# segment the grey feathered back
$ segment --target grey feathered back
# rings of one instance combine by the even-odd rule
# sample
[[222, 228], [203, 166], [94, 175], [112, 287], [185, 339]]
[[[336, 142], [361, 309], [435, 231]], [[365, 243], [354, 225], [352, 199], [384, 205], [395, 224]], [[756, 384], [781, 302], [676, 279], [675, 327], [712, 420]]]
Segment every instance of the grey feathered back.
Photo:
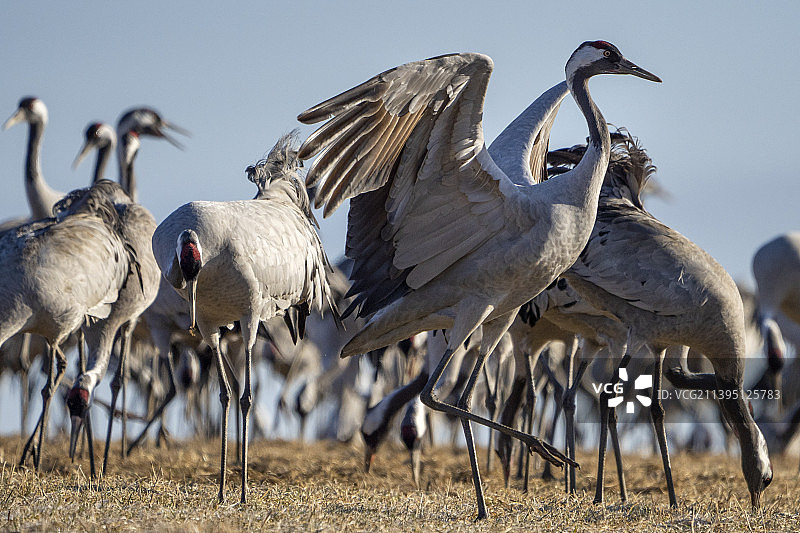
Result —
[[128, 204], [133, 203], [130, 197], [117, 182], [106, 179], [101, 179], [89, 187], [76, 189], [72, 191], [54, 205], [53, 210], [56, 219], [83, 214], [98, 216], [110, 230], [119, 235], [127, 252], [130, 266], [137, 272], [140, 286], [144, 292], [141, 269], [133, 243], [129, 241], [124, 230], [121, 216]]

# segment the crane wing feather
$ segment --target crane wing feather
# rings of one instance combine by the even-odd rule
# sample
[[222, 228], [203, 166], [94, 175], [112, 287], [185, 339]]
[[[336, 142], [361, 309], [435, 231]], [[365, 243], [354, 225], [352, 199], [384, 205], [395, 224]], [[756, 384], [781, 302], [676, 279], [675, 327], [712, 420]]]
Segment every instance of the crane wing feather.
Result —
[[410, 63], [391, 69], [300, 114], [298, 120], [311, 123], [334, 117], [309, 137], [299, 151], [303, 159], [319, 154], [308, 174], [307, 184], [321, 183], [316, 206], [324, 205], [326, 216], [350, 198], [346, 254], [355, 260], [351, 278], [355, 282], [349, 294], [362, 294], [362, 315], [372, 312], [408, 288], [419, 288], [492, 237], [502, 226], [503, 217], [497, 214], [514, 185], [492, 160], [484, 146], [482, 116], [486, 88], [493, 67], [491, 59], [481, 54], [452, 54]]

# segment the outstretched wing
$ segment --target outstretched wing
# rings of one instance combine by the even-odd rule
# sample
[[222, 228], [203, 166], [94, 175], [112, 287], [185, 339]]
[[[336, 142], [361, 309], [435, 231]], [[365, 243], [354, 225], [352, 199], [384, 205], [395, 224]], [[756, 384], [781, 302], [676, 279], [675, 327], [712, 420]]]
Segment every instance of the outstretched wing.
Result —
[[309, 124], [334, 117], [310, 136], [299, 150], [303, 160], [319, 154], [308, 174], [307, 186], [319, 185], [315, 205], [325, 204], [325, 216], [351, 197], [346, 254], [355, 260], [351, 278], [355, 282], [350, 294], [358, 292], [365, 305], [360, 314], [367, 314], [406, 289], [420, 287], [496, 234], [505, 222], [500, 210], [506, 198], [516, 187], [494, 163], [483, 145], [482, 114], [485, 92], [492, 69], [491, 58], [478, 54], [455, 54], [406, 64], [378, 75], [364, 83], [302, 113], [298, 119]]

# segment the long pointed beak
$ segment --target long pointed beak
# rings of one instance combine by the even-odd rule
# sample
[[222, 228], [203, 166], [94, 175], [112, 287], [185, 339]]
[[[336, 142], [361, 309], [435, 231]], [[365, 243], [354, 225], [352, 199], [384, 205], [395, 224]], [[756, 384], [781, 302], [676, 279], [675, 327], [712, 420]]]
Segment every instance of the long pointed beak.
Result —
[[197, 279], [195, 278], [189, 281], [189, 293], [190, 315], [190, 325], [189, 330], [193, 336], [196, 329], [196, 293]]
[[74, 458], [79, 435], [83, 426], [84, 420], [81, 416], [74, 415], [70, 417], [71, 421], [70, 441], [69, 448], [69, 454], [70, 458], [74, 463]]
[[761, 507], [761, 492], [751, 492], [750, 497], [751, 495], [751, 502], [752, 510], [755, 511], [759, 510]]
[[510, 474], [510, 456], [500, 452], [501, 451], [495, 450], [501, 464], [503, 476], [504, 484], [505, 488], [509, 488]]
[[79, 152], [75, 158], [72, 164], [72, 170], [76, 169], [84, 158], [88, 155], [93, 147], [89, 142], [85, 142], [81, 148]]
[[375, 455], [376, 449], [368, 445], [365, 445], [364, 462], [364, 472], [369, 473]]
[[663, 82], [659, 77], [640, 67], [625, 58], [623, 58], [618, 64], [619, 70], [618, 74], [630, 74], [654, 82]]
[[417, 489], [421, 488], [420, 487], [421, 457], [421, 450], [418, 445], [410, 451], [410, 456], [412, 472], [412, 478]]
[[165, 130], [170, 130], [176, 133], [189, 137], [190, 133], [185, 129], [169, 122], [163, 121], [160, 128], [158, 130], [158, 135], [177, 148], [183, 150], [184, 146], [176, 139]]
[[17, 111], [3, 124], [2, 129], [5, 130], [20, 122], [24, 119], [24, 114], [22, 109], [17, 109]]

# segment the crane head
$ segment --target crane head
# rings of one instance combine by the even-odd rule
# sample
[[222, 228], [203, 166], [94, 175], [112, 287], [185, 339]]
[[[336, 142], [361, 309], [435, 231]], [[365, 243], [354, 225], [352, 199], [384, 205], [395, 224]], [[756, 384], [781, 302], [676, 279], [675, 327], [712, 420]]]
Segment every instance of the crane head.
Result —
[[23, 121], [31, 123], [37, 123], [46, 124], [48, 119], [48, 112], [44, 103], [37, 97], [28, 96], [21, 99], [16, 110], [3, 125], [1, 129], [5, 130]]
[[94, 149], [99, 149], [107, 146], [114, 147], [117, 142], [117, 137], [113, 128], [108, 124], [96, 122], [89, 125], [86, 129], [84, 135], [84, 143], [72, 164], [73, 169], [77, 168], [83, 159]]
[[71, 459], [74, 459], [77, 442], [86, 416], [89, 410], [89, 391], [79, 386], [76, 382], [76, 386], [71, 389], [67, 395], [66, 403], [70, 413], [71, 424], [69, 454]]
[[137, 107], [129, 110], [121, 115], [117, 125], [117, 134], [121, 138], [126, 134], [130, 132], [134, 132], [140, 135], [150, 136], [163, 139], [179, 149], [183, 149], [183, 145], [172, 136], [169, 131], [174, 132], [185, 136], [189, 136], [189, 132], [183, 128], [165, 120], [158, 112], [151, 108], [147, 107]]
[[581, 44], [573, 53], [567, 62], [566, 67], [567, 80], [571, 84], [576, 75], [584, 79], [600, 74], [630, 74], [650, 81], [661, 82], [659, 77], [636, 65], [625, 58], [616, 46], [605, 41], [588, 41]]
[[189, 287], [190, 319], [190, 326], [189, 330], [193, 335], [196, 327], [196, 297], [197, 277], [203, 264], [202, 253], [202, 248], [199, 242], [199, 238], [196, 232], [190, 229], [183, 230], [178, 238], [176, 252], [182, 275]]

